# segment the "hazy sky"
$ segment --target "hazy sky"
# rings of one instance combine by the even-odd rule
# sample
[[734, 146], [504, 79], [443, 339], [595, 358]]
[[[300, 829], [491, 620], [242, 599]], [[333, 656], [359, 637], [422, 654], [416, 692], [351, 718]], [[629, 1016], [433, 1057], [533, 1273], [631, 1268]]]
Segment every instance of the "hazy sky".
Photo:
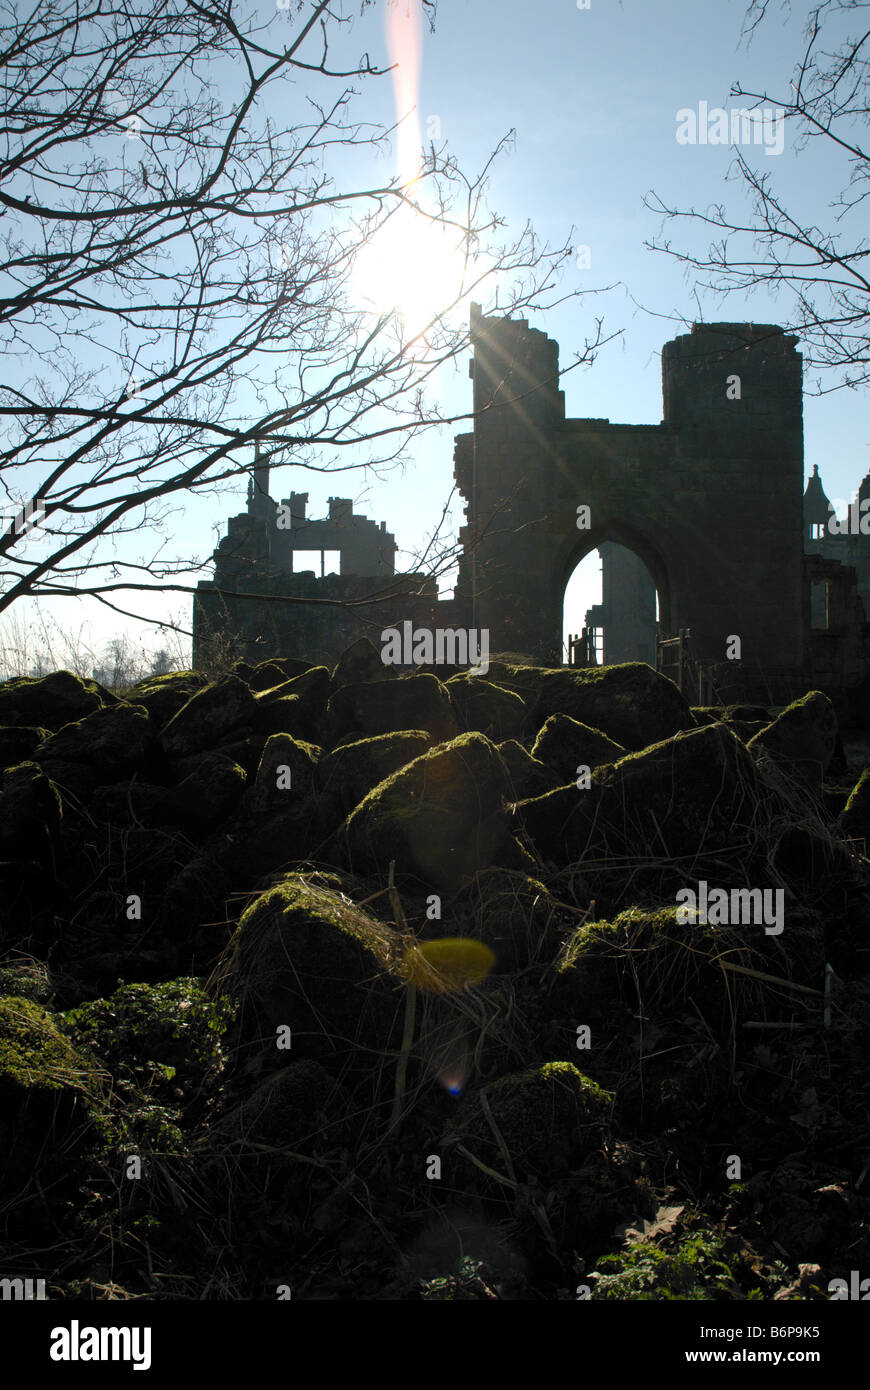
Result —
[[[777, 9], [748, 45], [740, 40], [744, 0], [717, 5], [701, 0], [590, 0], [589, 8], [564, 0], [439, 0], [435, 33], [424, 32], [420, 108], [422, 125], [434, 118], [462, 167], [475, 173], [502, 136], [515, 128], [516, 144], [492, 169], [489, 200], [516, 233], [529, 218], [541, 240], [590, 247], [590, 268], [569, 267], [565, 289], [616, 285], [610, 292], [561, 306], [531, 321], [560, 343], [562, 366], [569, 366], [597, 315], [604, 315], [604, 331], [622, 335], [602, 350], [593, 367], [576, 370], [564, 382], [568, 415], [606, 417], [617, 423], [657, 422], [662, 418], [660, 347], [699, 314], [692, 281], [671, 258], [646, 250], [643, 243], [662, 232], [661, 220], [642, 205], [650, 189], [673, 207], [702, 209], [718, 200], [739, 216], [749, 211], [748, 198], [740, 179], [726, 180], [735, 153], [725, 145], [681, 145], [676, 138], [678, 109], [747, 104], [728, 97], [732, 81], [773, 96], [787, 91], [809, 6], [797, 2], [792, 17]], [[352, 495], [358, 511], [387, 524], [402, 548], [415, 546], [432, 529], [452, 485], [452, 439], [445, 430], [416, 447], [414, 467], [368, 483], [357, 473], [324, 477], [287, 468], [273, 482], [274, 497], [307, 490], [310, 516], [324, 515], [328, 495]], [[818, 463], [829, 497], [848, 499], [870, 466], [863, 394], [843, 390], [820, 398], [804, 395], [806, 470]], [[776, 157], [757, 147], [747, 151], [797, 216], [833, 227], [829, 204], [847, 182], [848, 169], [819, 144], [796, 154], [786, 127], [784, 150]], [[214, 544], [213, 526], [244, 507], [244, 481], [233, 497], [187, 499], [175, 533], [178, 551], [206, 555]], [[792, 307], [759, 294], [749, 300], [702, 298], [703, 318], [782, 323]], [[386, 63], [383, 0], [356, 21], [346, 45]], [[93, 634], [113, 636], [124, 624], [95, 608], [66, 601], [52, 609], [68, 629], [90, 621]], [[389, 122], [394, 106], [394, 87], [389, 77], [361, 85], [359, 116]], [[442, 386], [453, 409], [471, 408], [466, 356]], [[702, 228], [685, 222], [666, 231], [674, 246], [703, 252], [711, 240]], [[256, 12], [272, 26], [296, 27], [296, 17], [263, 1]], [[567, 625], [579, 629], [583, 608], [597, 597], [588, 590], [577, 599]], [[189, 602], [175, 595], [151, 610], [189, 613]], [[361, 183], [363, 155], [357, 155], [352, 177]]]

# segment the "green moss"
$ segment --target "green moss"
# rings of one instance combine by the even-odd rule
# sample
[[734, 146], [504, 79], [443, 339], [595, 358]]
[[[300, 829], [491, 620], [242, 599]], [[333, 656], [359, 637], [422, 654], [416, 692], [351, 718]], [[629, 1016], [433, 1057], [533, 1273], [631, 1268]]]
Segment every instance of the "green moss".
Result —
[[245, 912], [227, 950], [219, 975], [221, 986], [239, 1000], [238, 1045], [253, 1047], [256, 1064], [274, 1068], [287, 1059], [276, 1047], [276, 1028], [291, 1026], [293, 1058], [347, 1062], [348, 1050], [355, 1051], [354, 1064], [364, 1069], [371, 1066], [367, 1048], [386, 1049], [398, 1014], [396, 992], [404, 946], [396, 931], [370, 917], [337, 892], [295, 873], [260, 895]]
[[232, 1013], [226, 1001], [211, 1001], [195, 978], [183, 978], [156, 985], [136, 984], [121, 986], [108, 1000], [98, 999], [66, 1012], [59, 1021], [64, 1032], [77, 1046], [87, 1048], [110, 1070], [116, 1081], [149, 1093], [155, 1099], [176, 1099], [179, 1089], [184, 1096], [193, 1092], [222, 1067], [223, 1053], [220, 1040]]
[[533, 758], [550, 767], [559, 775], [560, 786], [575, 781], [577, 766], [584, 765], [593, 770], [600, 766], [614, 763], [626, 755], [626, 749], [594, 728], [563, 714], [554, 714], [549, 717], [540, 729], [531, 751]]
[[48, 968], [44, 963], [33, 958], [16, 958], [12, 957], [0, 963], [0, 996], [12, 995], [38, 1002], [42, 1002], [51, 995], [51, 986]]
[[632, 1008], [640, 1007], [646, 1017], [684, 1011], [689, 995], [714, 1018], [727, 1001], [721, 972], [710, 965], [726, 946], [732, 947], [732, 958], [743, 960], [733, 949], [740, 944], [726, 928], [677, 921], [676, 905], [656, 910], [626, 909], [612, 921], [591, 922], [575, 930], [565, 943], [554, 967], [566, 998], [595, 1018], [607, 1013], [614, 1003], [624, 999]]
[[72, 1174], [72, 1157], [98, 1140], [105, 1141], [109, 1132], [107, 1117], [108, 1080], [93, 1060], [81, 1054], [59, 1030], [56, 1020], [35, 1001], [16, 996], [0, 997], [0, 1169], [11, 1183], [28, 1182], [37, 1171], [47, 1180], [58, 1168]]
[[183, 707], [196, 691], [207, 685], [206, 676], [190, 671], [182, 671], [147, 677], [126, 691], [124, 697], [129, 702], [143, 705], [158, 726], [165, 724]]
[[353, 940], [375, 954], [383, 968], [388, 968], [395, 955], [395, 939], [390, 931], [330, 890], [319, 886], [298, 875], [293, 875], [260, 896], [242, 916], [239, 926], [241, 937], [251, 933], [255, 923], [274, 922], [280, 917], [282, 925], [313, 924], [335, 930]]
[[53, 1089], [70, 1087], [86, 1091], [89, 1069], [70, 1041], [61, 1034], [51, 1016], [33, 1000], [14, 995], [0, 998], [0, 1079], [20, 1086]]
[[349, 816], [345, 828], [346, 845], [354, 864], [385, 868], [392, 858], [400, 872], [416, 873], [438, 890], [456, 891], [478, 870], [500, 861], [508, 851], [509, 837], [505, 807], [511, 791], [506, 768], [496, 748], [484, 735], [474, 732], [459, 736], [416, 759], [373, 788]]
[[80, 718], [106, 704], [116, 703], [115, 697], [93, 680], [84, 680], [67, 671], [55, 671], [43, 677], [26, 677], [16, 678], [0, 683], [0, 726], [43, 726], [54, 731], [69, 722]]
[[519, 735], [526, 715], [526, 704], [518, 694], [485, 678], [463, 672], [448, 680], [446, 687], [459, 713], [461, 725], [465, 730], [485, 733], [496, 742]]
[[207, 683], [205, 677], [198, 673], [191, 670], [181, 670], [157, 675], [149, 675], [130, 687], [131, 690], [144, 692], [175, 688], [181, 685], [189, 685], [198, 688]]

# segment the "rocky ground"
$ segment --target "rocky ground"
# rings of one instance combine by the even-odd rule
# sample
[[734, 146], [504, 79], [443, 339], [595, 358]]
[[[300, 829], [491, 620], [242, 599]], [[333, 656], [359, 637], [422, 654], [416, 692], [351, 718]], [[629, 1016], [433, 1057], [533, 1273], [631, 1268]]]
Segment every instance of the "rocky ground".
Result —
[[[829, 1281], [870, 1269], [870, 789], [866, 739], [839, 734], [831, 701], [814, 691], [782, 711], [750, 706], [691, 710], [675, 685], [643, 664], [555, 671], [494, 659], [486, 676], [395, 675], [365, 639], [330, 670], [282, 658], [211, 681], [190, 672], [146, 679], [121, 697], [67, 672], [0, 684], [0, 1274], [45, 1279], [49, 1297], [196, 1299], [829, 1299]], [[703, 881], [710, 890], [761, 890], [782, 919], [693, 913], [683, 905]]]

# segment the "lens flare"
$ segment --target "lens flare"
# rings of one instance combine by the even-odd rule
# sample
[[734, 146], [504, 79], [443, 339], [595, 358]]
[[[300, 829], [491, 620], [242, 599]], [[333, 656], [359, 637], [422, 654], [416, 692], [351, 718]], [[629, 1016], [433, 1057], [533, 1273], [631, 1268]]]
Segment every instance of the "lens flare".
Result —
[[405, 975], [422, 991], [434, 993], [449, 993], [478, 982], [487, 976], [495, 962], [495, 955], [485, 944], [470, 938], [453, 937], [412, 944], [405, 953]]
[[387, 48], [392, 70], [398, 125], [397, 136], [399, 173], [403, 184], [411, 185], [420, 175], [422, 145], [418, 107], [419, 85], [423, 41], [422, 6], [419, 0], [393, 0], [385, 8], [385, 23]]
[[464, 1089], [470, 1073], [470, 1060], [467, 1024], [461, 1021], [454, 1024], [445, 1040], [438, 1046], [433, 1048], [428, 1067], [429, 1074], [437, 1078], [451, 1096], [458, 1097]]
[[[467, 313], [467, 300], [475, 286], [466, 287], [466, 239], [459, 227], [450, 227], [405, 203], [397, 208], [369, 238], [355, 259], [351, 277], [354, 299], [378, 314], [396, 315], [402, 322], [406, 334], [416, 336], [436, 321], [460, 321]], [[397, 174], [405, 196], [414, 196], [423, 171], [422, 140], [418, 105], [423, 38], [422, 7], [420, 0], [395, 0], [385, 8], [386, 43], [392, 70], [396, 109]], [[475, 264], [484, 264], [489, 258], [477, 254]]]

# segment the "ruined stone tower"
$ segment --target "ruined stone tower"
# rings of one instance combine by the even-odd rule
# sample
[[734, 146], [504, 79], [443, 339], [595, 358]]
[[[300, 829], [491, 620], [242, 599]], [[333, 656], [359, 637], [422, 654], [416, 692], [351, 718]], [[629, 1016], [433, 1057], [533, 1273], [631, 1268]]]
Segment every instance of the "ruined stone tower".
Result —
[[[803, 662], [801, 506], [803, 467], [801, 360], [793, 338], [774, 325], [726, 324], [700, 325], [664, 346], [662, 357], [664, 419], [658, 425], [619, 425], [604, 419], [567, 419], [559, 382], [558, 345], [523, 321], [488, 318], [472, 311], [475, 430], [457, 439], [454, 476], [467, 502], [466, 555], [459, 592], [472, 603], [476, 625], [490, 627], [492, 648], [527, 651], [550, 665], [561, 661], [562, 598], [568, 577], [585, 554], [610, 540], [627, 547], [644, 561], [658, 589], [663, 630], [691, 628], [696, 651], [703, 660], [724, 661], [728, 637], [740, 636], [744, 658], [784, 672], [800, 669]], [[577, 529], [580, 505], [590, 508], [589, 529]]]

